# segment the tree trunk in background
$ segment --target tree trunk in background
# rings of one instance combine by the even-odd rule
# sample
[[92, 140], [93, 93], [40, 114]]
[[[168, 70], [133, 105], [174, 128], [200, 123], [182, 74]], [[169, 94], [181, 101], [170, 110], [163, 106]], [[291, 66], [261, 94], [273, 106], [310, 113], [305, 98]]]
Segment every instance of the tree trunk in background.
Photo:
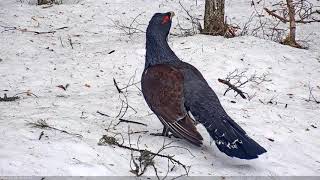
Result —
[[215, 35], [224, 35], [226, 30], [226, 28], [224, 18], [224, 10], [225, 0], [206, 0], [205, 3], [204, 25], [204, 28], [202, 32], [202, 33], [206, 34]]
[[287, 45], [289, 45], [293, 47], [301, 48], [301, 47], [296, 41], [296, 27], [295, 12], [295, 8], [293, 2], [293, 0], [286, 0], [288, 11], [290, 27], [289, 35], [286, 38], [283, 43]]

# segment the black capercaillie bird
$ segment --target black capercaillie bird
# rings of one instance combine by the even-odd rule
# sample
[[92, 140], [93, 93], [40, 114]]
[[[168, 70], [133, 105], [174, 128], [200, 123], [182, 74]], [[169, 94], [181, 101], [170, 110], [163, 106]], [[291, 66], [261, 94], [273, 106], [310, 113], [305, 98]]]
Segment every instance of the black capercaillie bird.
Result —
[[155, 113], [164, 126], [162, 134], [166, 136], [170, 132], [174, 135], [185, 139], [195, 145], [200, 146], [203, 139], [195, 126], [194, 120], [189, 116], [188, 112], [191, 112], [197, 122], [201, 123], [205, 127], [217, 146], [219, 150], [232, 157], [236, 157], [242, 159], [253, 159], [266, 152], [266, 150], [248, 136], [242, 128], [229, 117], [221, 105], [217, 96], [208, 84], [200, 72], [193, 66], [180, 60], [171, 49], [166, 41], [171, 27], [173, 12], [166, 13], [155, 13], [149, 23], [146, 34], [146, 49], [145, 68], [142, 75], [141, 85], [143, 94], [146, 101], [151, 110]]

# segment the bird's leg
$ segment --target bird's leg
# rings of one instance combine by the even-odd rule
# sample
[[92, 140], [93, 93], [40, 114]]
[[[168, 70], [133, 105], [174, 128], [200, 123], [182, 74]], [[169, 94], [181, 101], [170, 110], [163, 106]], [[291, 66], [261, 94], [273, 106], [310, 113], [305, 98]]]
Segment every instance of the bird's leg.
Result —
[[165, 136], [169, 136], [169, 128], [166, 126], [163, 127], [162, 135]]
[[165, 126], [164, 125], [162, 133], [152, 133], [149, 135], [158, 136], [163, 136], [171, 138], [172, 136], [176, 138], [181, 138], [176, 135], [172, 133], [170, 135], [169, 132], [169, 128]]
[[152, 133], [149, 135], [157, 136], [161, 136], [170, 137], [169, 134], [169, 128], [165, 126], [164, 125], [162, 133]]

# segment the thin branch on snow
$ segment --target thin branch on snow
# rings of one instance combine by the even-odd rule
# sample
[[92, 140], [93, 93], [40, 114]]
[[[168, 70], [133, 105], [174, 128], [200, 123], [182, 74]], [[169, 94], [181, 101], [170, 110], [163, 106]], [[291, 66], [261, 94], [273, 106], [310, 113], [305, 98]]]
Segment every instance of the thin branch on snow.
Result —
[[27, 91], [18, 93], [10, 97], [9, 98], [5, 92], [3, 99], [1, 96], [0, 99], [0, 103], [1, 101], [5, 102], [14, 101], [19, 99], [20, 97], [17, 95], [26, 94], [28, 96], [33, 96], [37, 98], [39, 97], [33, 93], [29, 90]]
[[123, 24], [122, 22], [118, 21], [114, 21], [113, 19], [109, 18], [108, 19], [115, 25], [113, 26], [120, 30], [124, 32], [125, 34], [130, 36], [134, 34], [141, 33], [145, 33], [145, 31], [138, 28], [143, 25], [138, 22], [138, 18], [143, 14], [146, 12], [141, 12], [143, 13], [140, 13], [136, 16], [135, 16], [129, 25]]
[[313, 94], [314, 87], [311, 87], [310, 82], [308, 86], [309, 92], [309, 98], [305, 100], [308, 102], [314, 102], [318, 104], [320, 104], [320, 100], [317, 100]]
[[[320, 22], [320, 19], [315, 18], [317, 17], [311, 17], [314, 16], [316, 14], [320, 15], [320, 10], [314, 10], [313, 7], [314, 7], [313, 4], [306, 0], [302, 0], [300, 1], [294, 2], [293, 5], [296, 10], [295, 9], [294, 15], [299, 17], [300, 19], [295, 20], [296, 23], [302, 23], [304, 24], [316, 22]], [[291, 22], [289, 21], [291, 20], [287, 19], [288, 13], [289, 15], [287, 8], [282, 8], [286, 6], [286, 4], [282, 3], [277, 3], [279, 4], [275, 4], [280, 7], [279, 8], [274, 10], [270, 10], [267, 8], [263, 8], [268, 14], [280, 20], [281, 22], [286, 23]], [[279, 11], [281, 15], [280, 15], [275, 12]]]
[[[225, 96], [227, 92], [231, 90], [235, 91], [237, 93], [235, 96], [239, 95], [244, 99], [248, 99], [246, 98], [248, 97], [250, 101], [253, 97], [254, 96], [249, 96], [248, 93], [247, 93], [240, 89], [241, 88], [245, 87], [245, 85], [249, 83], [253, 83], [257, 85], [259, 85], [264, 82], [270, 81], [272, 81], [267, 79], [268, 74], [265, 74], [265, 73], [260, 76], [259, 76], [256, 74], [255, 73], [248, 77], [246, 74], [248, 70], [244, 70], [240, 72], [239, 71], [238, 69], [235, 69], [233, 72], [229, 73], [225, 79], [220, 79], [219, 77], [218, 81], [228, 86], [224, 93]], [[244, 95], [247, 95], [247, 97], [246, 96]]]
[[35, 128], [46, 129], [50, 129], [58, 131], [62, 133], [64, 133], [74, 136], [81, 138], [82, 138], [82, 135], [81, 134], [73, 133], [67, 132], [69, 131], [59, 129], [52, 126], [48, 125], [46, 121], [42, 119], [41, 119], [36, 122], [28, 122], [27, 120], [27, 125], [29, 125]]
[[261, 9], [261, 12], [259, 9], [256, 4], [260, 4], [260, 1], [256, 2], [252, 1], [250, 6], [252, 6], [254, 11], [249, 18], [247, 22], [244, 23], [242, 30], [239, 35], [241, 36], [246, 35], [250, 35], [262, 38], [267, 39], [278, 42], [282, 42], [284, 36], [287, 30], [282, 28], [281, 27], [281, 21], [278, 19], [274, 20], [269, 18], [264, 18], [266, 17], [264, 14], [265, 10]]
[[[225, 80], [218, 78], [218, 81], [229, 86], [229, 88], [230, 88], [236, 92], [244, 99], [246, 99], [246, 97], [243, 92], [234, 85], [230, 83], [230, 81]], [[223, 94], [225, 95], [227, 91]]]
[[127, 120], [120, 118], [118, 124], [117, 122], [116, 126], [122, 122], [129, 123], [137, 124], [145, 126], [146, 126], [148, 125], [140, 122], [139, 122], [128, 120]]
[[180, 6], [186, 14], [187, 14], [188, 18], [185, 18], [190, 21], [192, 28], [186, 29], [188, 28], [183, 28], [180, 23], [178, 18], [178, 22], [177, 26], [178, 26], [181, 33], [181, 36], [191, 36], [197, 34], [199, 31], [201, 34], [202, 30], [202, 27], [200, 21], [200, 19], [195, 17], [192, 14], [191, 16], [190, 10], [187, 10], [181, 2], [180, 0], [179, 3]]
[[13, 30], [24, 32], [30, 32], [36, 34], [34, 35], [49, 34], [53, 34], [57, 32], [58, 30], [62, 30], [67, 28], [69, 28], [65, 26], [63, 27], [57, 28], [53, 30], [45, 31], [40, 31], [28, 30], [27, 28], [23, 28], [11, 26], [8, 26], [0, 25], [0, 27], [4, 28], [4, 30], [0, 32], [2, 33], [8, 31], [15, 31]]
[[121, 89], [119, 88], [118, 84], [115, 79], [114, 77], [113, 79], [114, 85], [116, 88], [118, 92], [119, 93], [123, 93]]
[[[154, 162], [154, 158], [157, 157], [165, 158], [170, 162], [173, 164], [177, 164], [182, 167], [185, 171], [186, 173], [182, 176], [188, 175], [191, 166], [187, 166], [182, 163], [178, 160], [175, 159], [174, 156], [162, 154], [161, 152], [169, 148], [178, 147], [176, 146], [172, 146], [170, 145], [174, 142], [167, 143], [166, 144], [164, 140], [163, 146], [156, 152], [153, 152], [146, 149], [141, 149], [139, 148], [139, 144], [140, 136], [138, 139], [137, 144], [137, 148], [132, 147], [131, 143], [130, 134], [131, 134], [129, 129], [128, 128], [129, 146], [124, 145], [124, 143], [119, 143], [117, 139], [113, 136], [103, 135], [103, 137], [99, 140], [98, 145], [102, 146], [109, 145], [114, 145], [124, 149], [127, 149], [131, 151], [131, 158], [130, 162], [131, 172], [135, 174], [136, 176], [140, 176], [143, 175], [146, 170], [148, 166], [153, 166], [153, 167], [155, 171], [156, 175], [158, 175], [157, 169], [155, 166]], [[139, 156], [135, 156], [134, 157], [133, 152], [139, 152], [140, 154]], [[132, 162], [133, 164], [134, 167], [132, 167]]]
[[8, 97], [6, 93], [5, 92], [3, 99], [1, 96], [0, 98], [0, 102], [8, 102], [17, 100], [21, 97], [16, 96]]
[[33, 93], [29, 90], [27, 91], [18, 93], [13, 96], [16, 96], [22, 94], [26, 94], [28, 96], [33, 96], [37, 98], [39, 97]]
[[[137, 112], [133, 107], [129, 105], [128, 98], [128, 89], [126, 89], [132, 85], [136, 85], [136, 83], [132, 83], [131, 84], [131, 80], [133, 82], [136, 74], [136, 70], [134, 74], [131, 78], [130, 78], [127, 84], [124, 88], [119, 88], [117, 81], [113, 78], [114, 85], [116, 88], [119, 94], [119, 98], [121, 101], [121, 107], [117, 116], [115, 117], [121, 119], [126, 115], [128, 108], [132, 109], [136, 114]], [[126, 91], [123, 91], [124, 90]]]
[[99, 111], [95, 112], [103, 116], [110, 117], [110, 116], [106, 114]]

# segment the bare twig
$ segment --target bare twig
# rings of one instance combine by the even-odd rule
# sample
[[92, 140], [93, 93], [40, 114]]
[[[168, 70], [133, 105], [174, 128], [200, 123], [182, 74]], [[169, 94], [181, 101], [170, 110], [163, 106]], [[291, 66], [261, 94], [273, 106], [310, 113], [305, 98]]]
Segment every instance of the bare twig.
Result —
[[118, 92], [119, 93], [123, 93], [119, 87], [114, 77], [113, 79], [114, 85], [116, 88]]
[[[144, 149], [142, 149], [131, 147], [130, 139], [129, 142], [129, 146], [128, 146], [118, 143], [116, 138], [105, 135], [103, 135], [103, 136], [99, 141], [98, 145], [115, 145], [121, 148], [127, 149], [133, 152], [133, 151], [141, 153], [139, 154], [141, 155], [137, 158], [140, 158], [139, 163], [142, 163], [140, 164], [137, 163], [139, 162], [133, 161], [135, 168], [132, 172], [136, 174], [137, 176], [141, 176], [144, 172], [145, 171], [144, 166], [145, 168], [147, 164], [142, 164], [145, 163], [149, 163], [149, 166], [151, 162], [152, 162], [155, 157], [159, 157], [166, 158], [171, 162], [174, 164], [176, 163], [177, 164], [184, 168], [186, 174], [184, 175], [188, 175], [189, 169], [189, 168], [178, 160], [174, 159], [173, 156], [161, 154], [161, 152], [169, 147], [171, 143], [165, 144], [163, 146], [158, 152], [154, 152]], [[142, 165], [142, 171], [140, 170], [141, 166], [139, 165]], [[133, 155], [130, 156], [133, 157]]]
[[117, 125], [121, 123], [121, 122], [130, 123], [137, 124], [145, 126], [146, 126], [148, 125], [140, 122], [139, 122], [128, 120], [127, 120], [120, 118], [118, 123], [117, 124]]
[[103, 116], [105, 116], [110, 117], [110, 116], [106, 114], [99, 111], [97, 111], [97, 113]]
[[6, 93], [5, 92], [3, 99], [1, 96], [0, 99], [0, 103], [2, 101], [3, 102], [7, 102], [14, 101], [20, 98], [17, 96], [8, 97]]
[[62, 30], [67, 28], [69, 28], [65, 26], [63, 27], [58, 28], [53, 30], [45, 31], [40, 31], [28, 30], [27, 28], [23, 28], [11, 26], [8, 26], [0, 25], [0, 27], [4, 28], [4, 31], [1, 32], [10, 31], [15, 30], [23, 32], [30, 32], [36, 34], [34, 35], [49, 34], [53, 34], [57, 32], [58, 30]]
[[272, 11], [267, 8], [263, 8], [268, 14], [278, 19], [284, 23], [286, 23], [290, 21], [285, 18], [277, 14], [276, 14], [274, 10]]
[[135, 86], [135, 85], [140, 83], [142, 81], [137, 81], [139, 82], [135, 82], [124, 87], [119, 89], [121, 91], [128, 88], [128, 87]]
[[109, 20], [113, 23], [115, 27], [123, 31], [125, 34], [130, 36], [137, 33], [145, 33], [145, 31], [138, 28], [143, 24], [140, 24], [137, 20], [141, 15], [145, 13], [146, 12], [141, 12], [143, 13], [139, 13], [137, 16], [136, 15], [133, 19], [129, 25], [130, 26], [123, 24], [124, 23], [117, 21], [112, 20], [114, 19], [109, 18]]
[[320, 104], [320, 100], [317, 100], [313, 94], [313, 92], [314, 88], [312, 86], [311, 88], [310, 82], [308, 86], [309, 92], [309, 98], [305, 101], [310, 102], [314, 102], [318, 104]]
[[39, 136], [38, 140], [42, 140], [41, 139], [44, 134], [44, 131], [42, 131]]
[[[130, 78], [126, 87], [120, 89], [117, 82], [116, 81], [114, 77], [113, 79], [114, 85], [116, 88], [119, 94], [119, 98], [121, 101], [121, 107], [117, 116], [115, 117], [121, 119], [126, 113], [129, 108], [133, 110], [136, 114], [138, 112], [131, 106], [129, 104], [127, 96], [127, 88], [131, 86], [129, 85], [131, 81], [134, 81], [134, 77], [135, 77], [136, 72], [135, 70], [135, 74]], [[137, 84], [135, 83], [131, 84], [133, 85]], [[126, 91], [123, 91], [124, 90]]]
[[187, 10], [181, 2], [180, 0], [179, 3], [179, 4], [183, 10], [184, 10], [188, 17], [189, 18], [185, 18], [190, 21], [192, 28], [188, 29], [186, 28], [182, 28], [182, 27], [178, 19], [178, 26], [183, 37], [184, 36], [191, 36], [197, 34], [198, 32], [202, 32], [202, 30], [203, 30], [201, 25], [200, 20], [199, 18], [194, 17], [194, 15], [191, 15], [190, 10]]
[[51, 129], [56, 130], [62, 133], [64, 133], [75, 136], [80, 138], [83, 136], [80, 134], [67, 132], [66, 130], [62, 130], [49, 125], [48, 125], [46, 121], [42, 119], [41, 119], [36, 122], [30, 122], [26, 121], [28, 122], [27, 125], [29, 125], [35, 128], [46, 129]]
[[37, 98], [39, 97], [33, 93], [29, 90], [27, 91], [15, 94], [14, 96], [16, 96], [22, 94], [26, 94], [28, 96], [33, 96]]
[[233, 72], [229, 73], [225, 79], [220, 79], [219, 77], [218, 81], [229, 86], [228, 87], [225, 91], [224, 94], [225, 96], [227, 92], [231, 90], [235, 91], [237, 93], [236, 96], [239, 95], [244, 99], [246, 99], [248, 98], [244, 95], [246, 94], [249, 98], [250, 101], [254, 96], [249, 96], [248, 93], [242, 91], [240, 88], [242, 88], [248, 83], [253, 83], [257, 85], [267, 81], [271, 81], [272, 80], [268, 80], [267, 77], [268, 74], [263, 74], [260, 76], [259, 76], [256, 74], [255, 73], [248, 77], [246, 74], [248, 70], [244, 70], [240, 72], [239, 71], [238, 69], [235, 69]]
[[[218, 81], [229, 86], [229, 88], [230, 88], [236, 92], [244, 99], [246, 99], [246, 97], [242, 91], [235, 86], [230, 83], [230, 81], [225, 80], [218, 78]], [[225, 91], [224, 96], [226, 93]]]

